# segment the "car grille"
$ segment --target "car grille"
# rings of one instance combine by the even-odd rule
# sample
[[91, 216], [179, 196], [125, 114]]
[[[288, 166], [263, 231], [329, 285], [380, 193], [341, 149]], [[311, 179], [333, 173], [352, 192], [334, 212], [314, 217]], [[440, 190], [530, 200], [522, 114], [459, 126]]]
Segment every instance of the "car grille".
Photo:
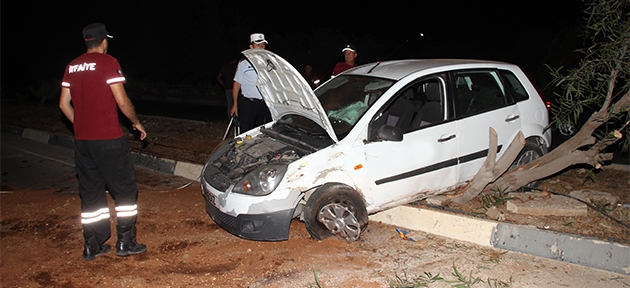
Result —
[[214, 188], [220, 191], [225, 191], [230, 187], [231, 183], [228, 179], [224, 177], [224, 175], [217, 171], [212, 171], [215, 169], [206, 169], [204, 173], [204, 178], [207, 183]]
[[221, 226], [225, 228], [230, 228], [232, 229], [236, 227], [236, 217], [231, 216], [222, 212], [214, 206], [208, 203], [206, 203], [207, 212], [209, 213], [213, 220], [219, 224]]

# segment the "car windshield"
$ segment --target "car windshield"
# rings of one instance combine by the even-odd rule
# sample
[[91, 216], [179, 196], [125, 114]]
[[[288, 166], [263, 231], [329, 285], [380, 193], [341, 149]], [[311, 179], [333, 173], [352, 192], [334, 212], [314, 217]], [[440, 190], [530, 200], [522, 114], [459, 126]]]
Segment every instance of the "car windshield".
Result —
[[386, 79], [372, 77], [352, 75], [343, 75], [335, 77], [324, 85], [314, 91], [326, 113], [339, 139], [343, 138], [369, 108], [387, 89], [393, 85], [394, 81]]

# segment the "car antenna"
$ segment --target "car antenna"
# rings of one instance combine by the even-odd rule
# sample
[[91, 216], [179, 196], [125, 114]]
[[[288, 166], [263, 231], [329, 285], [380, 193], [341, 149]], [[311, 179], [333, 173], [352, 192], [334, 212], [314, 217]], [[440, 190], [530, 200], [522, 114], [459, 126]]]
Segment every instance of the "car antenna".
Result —
[[[378, 60], [377, 63], [366, 73], [368, 74], [370, 73], [384, 61], [388, 59], [390, 56], [401, 48], [407, 43], [408, 43], [410, 39], [408, 37], [406, 40], [395, 49], [386, 56], [382, 59], [384, 60]], [[423, 37], [424, 35], [423, 33], [419, 33], [420, 37]]]

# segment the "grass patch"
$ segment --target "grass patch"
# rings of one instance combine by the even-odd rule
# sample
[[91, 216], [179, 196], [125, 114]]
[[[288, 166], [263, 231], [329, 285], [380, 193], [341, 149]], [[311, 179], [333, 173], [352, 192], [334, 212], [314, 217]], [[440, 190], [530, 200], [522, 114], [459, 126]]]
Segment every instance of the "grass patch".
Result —
[[438, 282], [447, 283], [451, 284], [453, 288], [467, 288], [479, 284], [485, 284], [489, 287], [496, 288], [510, 287], [512, 283], [512, 277], [508, 281], [500, 280], [502, 279], [490, 278], [484, 280], [479, 277], [473, 276], [471, 271], [467, 276], [458, 270], [455, 264], [453, 264], [453, 271], [451, 275], [455, 278], [451, 279], [442, 278], [439, 273], [434, 275], [430, 272], [424, 272], [424, 274], [416, 277], [409, 276], [406, 270], [403, 270], [403, 276], [396, 275], [395, 279], [391, 279], [388, 281], [391, 288], [405, 288], [428, 287], [432, 284]]
[[479, 200], [481, 206], [476, 209], [478, 210], [482, 210], [486, 211], [490, 208], [505, 204], [507, 201], [515, 199], [514, 197], [509, 197], [507, 196], [509, 192], [507, 188], [503, 189], [492, 190], [492, 192], [482, 196]]

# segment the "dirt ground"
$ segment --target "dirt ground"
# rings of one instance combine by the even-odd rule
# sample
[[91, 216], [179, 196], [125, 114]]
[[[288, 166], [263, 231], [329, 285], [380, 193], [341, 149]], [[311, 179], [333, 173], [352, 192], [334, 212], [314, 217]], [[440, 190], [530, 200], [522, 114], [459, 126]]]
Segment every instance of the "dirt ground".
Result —
[[[424, 233], [411, 231], [415, 242], [401, 239], [392, 226], [372, 221], [359, 241], [351, 243], [334, 238], [318, 241], [310, 237], [303, 223], [296, 220], [292, 222], [289, 240], [278, 242], [258, 242], [241, 239], [230, 234], [216, 225], [205, 212], [198, 184], [178, 189], [188, 183], [186, 179], [138, 168], [139, 200], [138, 241], [149, 246], [145, 254], [122, 258], [111, 252], [92, 261], [81, 261], [82, 236], [80, 221], [80, 198], [75, 194], [50, 190], [38, 191], [3, 188], [4, 193], [0, 194], [1, 212], [1, 239], [0, 287], [302, 287], [452, 287], [481, 280], [475, 287], [630, 287], [630, 276], [585, 267], [519, 253], [486, 248]], [[113, 246], [115, 237], [107, 242]], [[429, 274], [435, 282], [429, 281]]]
[[[138, 168], [139, 197], [140, 213], [138, 240], [149, 247], [149, 253], [126, 258], [116, 257], [113, 252], [89, 262], [80, 260], [82, 245], [78, 195], [53, 191], [16, 191], [4, 186], [1, 196], [1, 287], [333, 287], [388, 287], [393, 284], [406, 282], [405, 273], [412, 277], [438, 274], [448, 280], [458, 280], [453, 273], [456, 268], [464, 277], [475, 276], [498, 287], [503, 283], [515, 287], [563, 287], [567, 286], [612, 287], [630, 287], [630, 277], [522, 254], [482, 248], [419, 232], [414, 235], [418, 242], [401, 240], [392, 226], [370, 222], [368, 230], [358, 242], [350, 243], [335, 239], [319, 241], [310, 238], [302, 222], [293, 221], [289, 240], [280, 242], [257, 242], [240, 239], [219, 228], [205, 212], [198, 182], [181, 189], [175, 189], [189, 182], [185, 179]], [[213, 123], [141, 116], [148, 133], [148, 142], [131, 141], [133, 150], [166, 158], [202, 164], [223, 136], [227, 123]], [[507, 212], [504, 205], [499, 205], [507, 221], [629, 244], [630, 229], [592, 211], [585, 217], [536, 217], [517, 215]], [[619, 196], [622, 203], [630, 203], [629, 172], [607, 168], [587, 179], [587, 169], [572, 169], [544, 181], [542, 186], [549, 190], [566, 193], [572, 190], [590, 189], [608, 192]], [[50, 105], [39, 108], [28, 104], [7, 106], [3, 99], [2, 122], [62, 135], [72, 135], [57, 107]], [[464, 206], [450, 208], [485, 218], [481, 203], [476, 199]], [[626, 223], [630, 222], [629, 208], [610, 207], [609, 213]], [[437, 281], [429, 287], [450, 287], [460, 282]]]

